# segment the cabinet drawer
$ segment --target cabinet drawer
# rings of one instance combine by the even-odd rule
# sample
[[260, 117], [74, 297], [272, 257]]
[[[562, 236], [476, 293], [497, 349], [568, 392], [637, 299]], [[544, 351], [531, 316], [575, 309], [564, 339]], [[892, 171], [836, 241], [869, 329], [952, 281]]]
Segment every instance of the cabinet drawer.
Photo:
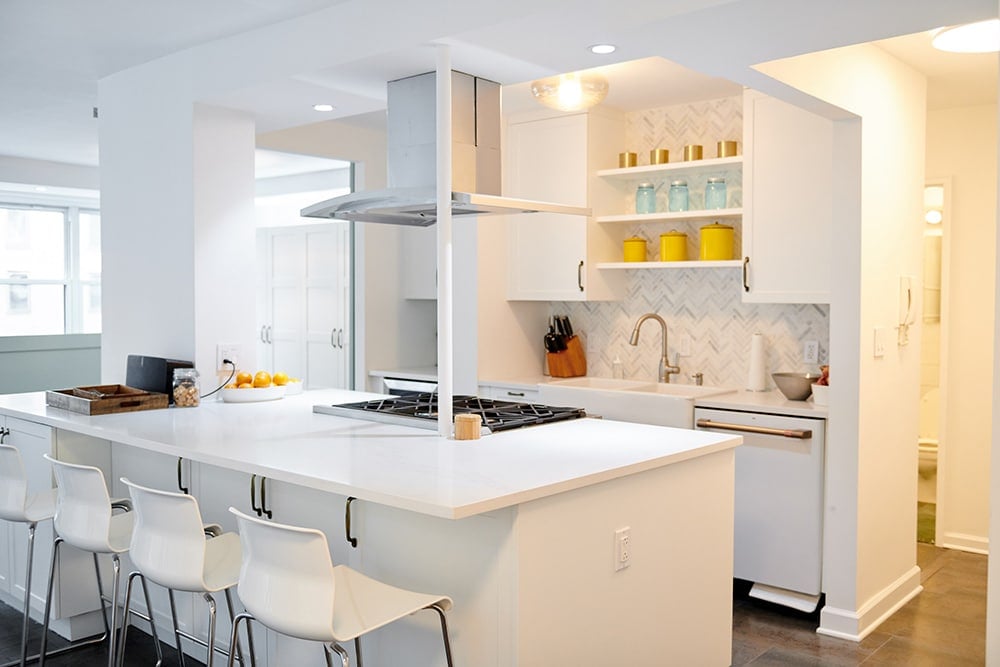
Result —
[[539, 400], [539, 391], [537, 385], [479, 385], [479, 392], [480, 397], [519, 402], [526, 402], [537, 403]]

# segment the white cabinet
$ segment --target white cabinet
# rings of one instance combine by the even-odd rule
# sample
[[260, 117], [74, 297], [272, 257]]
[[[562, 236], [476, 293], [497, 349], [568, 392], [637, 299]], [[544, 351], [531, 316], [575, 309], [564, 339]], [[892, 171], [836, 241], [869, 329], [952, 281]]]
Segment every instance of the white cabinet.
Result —
[[831, 273], [830, 250], [832, 228], [833, 122], [789, 104], [753, 91], [746, 91], [744, 98], [744, 187], [743, 254], [746, 259], [744, 282], [744, 301], [767, 303], [829, 303]]
[[[582, 113], [553, 117], [512, 120], [507, 127], [504, 193], [509, 196], [533, 200], [549, 201], [586, 207], [590, 205], [590, 181], [597, 169], [611, 167], [622, 142], [623, 121], [599, 109]], [[576, 301], [620, 299], [623, 295], [623, 276], [598, 270], [597, 263], [613, 255], [614, 239], [603, 226], [586, 217], [540, 213], [509, 217], [508, 300]]]
[[539, 390], [538, 385], [526, 385], [510, 383], [496, 382], [489, 382], [479, 384], [478, 396], [485, 398], [518, 402], [535, 403], [539, 403]]
[[350, 309], [350, 249], [349, 222], [332, 222], [320, 225], [262, 230], [258, 235], [259, 263], [263, 270], [260, 278], [258, 306], [260, 321], [258, 340], [258, 367], [271, 371], [281, 371], [303, 380], [306, 389], [349, 387], [352, 355]]

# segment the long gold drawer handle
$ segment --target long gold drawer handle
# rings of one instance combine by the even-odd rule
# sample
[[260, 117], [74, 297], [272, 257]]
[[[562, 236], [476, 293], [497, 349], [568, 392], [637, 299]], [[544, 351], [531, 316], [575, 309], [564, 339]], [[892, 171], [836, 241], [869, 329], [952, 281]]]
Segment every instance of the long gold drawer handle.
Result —
[[696, 425], [700, 428], [713, 428], [721, 430], [728, 430], [733, 431], [776, 436], [799, 439], [812, 439], [812, 430], [808, 429], [782, 429], [730, 423], [718, 422], [708, 419], [698, 419]]

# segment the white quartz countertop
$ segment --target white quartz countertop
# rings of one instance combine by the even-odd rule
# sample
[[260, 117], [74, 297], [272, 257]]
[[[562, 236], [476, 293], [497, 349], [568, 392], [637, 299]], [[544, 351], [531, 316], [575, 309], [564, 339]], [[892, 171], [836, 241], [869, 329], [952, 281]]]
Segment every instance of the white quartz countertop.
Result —
[[824, 405], [816, 405], [811, 398], [804, 401], [795, 401], [786, 399], [778, 389], [768, 391], [758, 392], [745, 390], [696, 399], [695, 407], [705, 407], [781, 415], [808, 417], [823, 419], [828, 418], [828, 407]]
[[0, 413], [135, 447], [193, 460], [439, 517], [460, 519], [738, 446], [739, 436], [587, 418], [536, 426], [488, 435], [469, 442], [441, 437], [434, 431], [313, 413], [312, 405], [366, 400], [377, 395], [341, 390], [320, 390], [267, 402], [235, 403], [207, 400], [195, 408], [169, 408], [91, 417], [46, 406], [44, 392], [0, 395]]

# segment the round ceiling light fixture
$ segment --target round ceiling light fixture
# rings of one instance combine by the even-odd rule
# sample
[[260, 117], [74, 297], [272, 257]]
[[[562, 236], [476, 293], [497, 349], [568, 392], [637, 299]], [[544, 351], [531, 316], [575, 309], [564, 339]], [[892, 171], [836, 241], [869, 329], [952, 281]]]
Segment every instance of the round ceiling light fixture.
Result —
[[617, 47], [612, 44], [608, 44], [602, 43], [600, 44], [595, 44], [590, 46], [589, 49], [592, 53], [599, 55], [606, 55], [615, 52]]
[[1000, 51], [1000, 19], [992, 19], [984, 21], [948, 28], [939, 31], [933, 38], [932, 45], [939, 50], [957, 53], [987, 53]]
[[314, 104], [312, 108], [318, 112], [329, 112], [334, 110], [336, 108], [330, 104]]
[[539, 102], [548, 107], [563, 111], [575, 111], [591, 107], [599, 103], [606, 97], [608, 90], [608, 82], [602, 76], [580, 72], [564, 74], [535, 81], [531, 85], [531, 93]]

